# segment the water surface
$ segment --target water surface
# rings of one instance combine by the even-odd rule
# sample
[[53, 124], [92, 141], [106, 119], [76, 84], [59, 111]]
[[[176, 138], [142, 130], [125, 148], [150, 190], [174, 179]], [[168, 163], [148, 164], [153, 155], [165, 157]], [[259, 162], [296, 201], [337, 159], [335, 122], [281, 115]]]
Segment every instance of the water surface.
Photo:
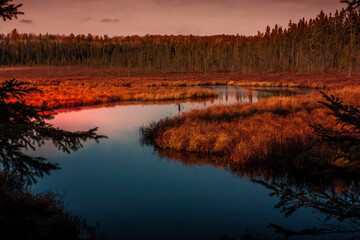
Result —
[[220, 104], [232, 104], [238, 102], [256, 102], [261, 98], [270, 96], [272, 92], [251, 90], [231, 87], [219, 87], [215, 88], [219, 93], [219, 98], [200, 102], [191, 102], [144, 105], [115, 105], [98, 108], [87, 108], [59, 113], [52, 122], [55, 126], [70, 130], [85, 130], [99, 126], [99, 134], [108, 135], [108, 139], [101, 140], [99, 144], [92, 142], [85, 143], [83, 148], [77, 152], [70, 154], [59, 152], [48, 144], [37, 152], [60, 165], [61, 169], [39, 180], [38, 184], [33, 187], [35, 191], [53, 191], [62, 195], [65, 202], [73, 212], [87, 219], [90, 224], [99, 222], [110, 239], [216, 239], [224, 235], [239, 238], [247, 231], [274, 235], [273, 230], [266, 227], [270, 222], [298, 230], [320, 224], [314, 216], [311, 209], [304, 209], [287, 218], [273, 206], [279, 201], [276, 197], [268, 197], [270, 191], [262, 185], [255, 183], [248, 177], [234, 174], [225, 166], [214, 164], [199, 164], [172, 160], [168, 157], [156, 153], [153, 148], [139, 145], [139, 128], [152, 122], [193, 109], [199, 109]]

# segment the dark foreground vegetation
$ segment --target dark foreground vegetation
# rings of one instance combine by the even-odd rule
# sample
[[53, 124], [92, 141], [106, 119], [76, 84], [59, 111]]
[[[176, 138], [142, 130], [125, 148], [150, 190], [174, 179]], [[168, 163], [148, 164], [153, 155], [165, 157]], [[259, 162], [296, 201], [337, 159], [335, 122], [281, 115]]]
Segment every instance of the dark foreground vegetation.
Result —
[[58, 165], [51, 163], [46, 158], [27, 155], [24, 151], [30, 149], [35, 150], [50, 140], [58, 149], [69, 153], [81, 149], [83, 141], [92, 140], [97, 140], [104, 137], [96, 134], [96, 128], [87, 131], [77, 132], [70, 132], [54, 127], [45, 121], [52, 119], [54, 115], [47, 107], [38, 107], [25, 104], [23, 99], [25, 95], [38, 90], [33, 88], [29, 88], [28, 84], [11, 80], [3, 83], [0, 87], [0, 223], [1, 239], [35, 239], [98, 239], [102, 238], [98, 228], [89, 227], [84, 220], [68, 211], [59, 197], [51, 193], [33, 194], [28, 189], [32, 183], [36, 182], [36, 178], [44, 176], [54, 170], [59, 169]]
[[140, 69], [144, 71], [157, 69], [165, 71], [186, 72], [192, 71], [201, 72], [235, 71], [250, 72], [258, 70], [265, 71], [291, 70], [302, 72], [344, 71], [352, 73], [360, 62], [359, 53], [360, 37], [360, 14], [355, 10], [348, 11], [342, 10], [328, 15], [321, 11], [315, 19], [306, 20], [302, 19], [295, 23], [291, 21], [286, 29], [276, 26], [272, 28], [268, 27], [265, 32], [252, 37], [224, 35], [202, 37], [198, 36], [166, 36], [150, 35], [142, 37], [137, 36], [117, 37], [82, 35], [75, 36], [20, 34], [15, 30], [9, 35], [0, 35], [0, 65], [12, 66], [17, 65], [45, 65], [58, 66], [73, 65], [100, 67], [120, 67]]
[[0, 174], [0, 224], [1, 238], [5, 240], [16, 240], [20, 239], [33, 240], [62, 240], [67, 239], [72, 240], [85, 239], [89, 240], [96, 239], [105, 239], [98, 226], [94, 227], [87, 225], [86, 221], [80, 217], [75, 215], [66, 209], [65, 205], [60, 199], [60, 197], [51, 193], [42, 193], [36, 194], [29, 191], [25, 185], [17, 181], [17, 176], [10, 177], [2, 172]]
[[[42, 157], [34, 157], [26, 154], [25, 150], [30, 149], [34, 150], [42, 145], [47, 141], [51, 141], [58, 149], [66, 152], [75, 151], [82, 147], [82, 143], [87, 140], [97, 140], [104, 137], [96, 134], [96, 128], [87, 131], [77, 132], [70, 132], [54, 127], [45, 121], [53, 119], [54, 113], [44, 106], [40, 107], [26, 104], [24, 100], [25, 96], [33, 92], [40, 92], [35, 88], [29, 87], [29, 83], [19, 82], [15, 80], [2, 81], [0, 88], [0, 225], [1, 239], [11, 240], [24, 239], [34, 240], [63, 239], [103, 239], [104, 237], [100, 232], [98, 227], [89, 227], [84, 219], [73, 214], [67, 210], [59, 197], [51, 193], [42, 193], [34, 194], [28, 190], [32, 183], [36, 182], [36, 178], [48, 174], [59, 167]], [[19, 9], [23, 4], [15, 4], [10, 0], [0, 0], [0, 20], [7, 21], [22, 13]]]
[[[141, 129], [143, 143], [153, 145], [159, 155], [188, 164], [205, 164], [225, 168], [240, 177], [246, 176], [269, 189], [280, 200], [275, 206], [288, 217], [302, 207], [309, 208], [326, 215], [322, 226], [301, 230], [291, 230], [273, 223], [268, 226], [287, 237], [309, 235], [313, 236], [338, 233], [356, 233], [360, 232], [359, 199], [360, 112], [359, 83], [353, 78], [348, 78], [344, 81], [315, 81], [300, 79], [303, 75], [296, 74], [296, 79], [277, 79], [252, 81], [230, 78], [215, 83], [242, 86], [279, 86], [302, 87], [331, 90], [325, 94], [315, 93], [304, 96], [274, 97], [256, 103], [214, 107], [199, 111], [194, 111], [155, 123]], [[246, 72], [288, 70], [303, 72], [347, 71], [349, 76], [358, 70], [359, 56], [360, 15], [354, 8], [359, 6], [359, 1], [344, 1], [349, 3], [349, 8], [328, 16], [321, 12], [316, 19], [289, 24], [287, 30], [277, 26], [253, 37], [223, 35], [208, 37], [184, 36], [107, 37], [87, 36], [64, 36], [20, 34], [16, 31], [6, 36], [0, 34], [0, 65], [49, 65], [57, 66], [72, 65], [127, 68], [128, 74], [135, 69], [140, 72], [156, 70], [182, 72], [214, 72], [225, 71], [232, 74]], [[34, 194], [26, 190], [28, 185], [57, 167], [41, 157], [31, 157], [23, 153], [24, 148], [34, 149], [50, 140], [61, 150], [69, 152], [82, 148], [82, 142], [101, 138], [94, 129], [84, 132], [69, 132], [54, 128], [45, 121], [53, 117], [47, 106], [49, 100], [42, 100], [43, 95], [35, 87], [47, 86], [50, 91], [44, 94], [61, 92], [60, 97], [71, 95], [76, 92], [66, 92], [73, 81], [65, 83], [57, 80], [50, 82], [35, 81], [30, 83], [3, 80], [0, 89], [0, 162], [2, 166], [0, 174], [0, 224], [1, 236], [7, 239], [95, 239], [103, 237], [96, 228], [88, 227], [84, 220], [66, 210], [63, 203], [53, 194]], [[121, 94], [135, 90], [131, 79], [113, 81], [109, 86], [98, 81], [87, 86], [84, 82], [76, 83], [89, 90], [79, 96], [86, 96], [96, 88], [102, 88], [96, 96], [95, 103], [111, 101], [115, 96], [107, 95], [110, 88], [117, 87], [122, 88]], [[10, 0], [0, 0], [0, 16], [4, 20], [10, 20], [18, 14], [20, 5], [9, 4]], [[189, 81], [170, 83], [160, 79], [147, 82], [142, 90], [154, 87], [187, 86]], [[245, 235], [243, 239], [267, 239], [262, 236]], [[38, 96], [36, 103], [29, 105], [29, 99]], [[204, 84], [207, 80], [201, 79], [196, 85]], [[69, 106], [63, 103], [54, 107]], [[92, 104], [90, 100], [82, 105]], [[225, 236], [219, 239], [233, 239]]]

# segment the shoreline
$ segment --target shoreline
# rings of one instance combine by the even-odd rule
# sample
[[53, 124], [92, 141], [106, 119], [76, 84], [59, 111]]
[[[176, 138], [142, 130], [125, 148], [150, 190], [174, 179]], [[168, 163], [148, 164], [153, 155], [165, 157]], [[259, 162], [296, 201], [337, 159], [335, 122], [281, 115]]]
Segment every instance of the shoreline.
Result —
[[127, 76], [126, 69], [108, 68], [73, 67], [46, 67], [22, 67], [0, 68], [0, 82], [14, 78], [20, 81], [29, 82], [30, 86], [42, 90], [43, 94], [32, 94], [26, 99], [29, 104], [40, 106], [45, 102], [51, 109], [76, 108], [82, 106], [88, 106], [135, 101], [168, 101], [217, 97], [216, 93], [202, 87], [211, 86], [228, 86], [248, 88], [282, 88], [308, 90], [331, 90], [343, 88], [347, 86], [360, 87], [360, 73], [350, 77], [340, 73], [313, 73], [303, 74], [292, 72], [275, 72], [244, 74], [232, 72], [202, 73], [169, 73], [163, 72], [143, 73], [133, 76]]

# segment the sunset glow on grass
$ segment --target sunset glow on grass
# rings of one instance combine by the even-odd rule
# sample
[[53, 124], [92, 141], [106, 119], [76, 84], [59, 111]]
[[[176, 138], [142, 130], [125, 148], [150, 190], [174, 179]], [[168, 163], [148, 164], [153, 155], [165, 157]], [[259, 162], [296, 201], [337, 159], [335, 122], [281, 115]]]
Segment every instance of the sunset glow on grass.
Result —
[[[253, 104], [239, 104], [228, 106], [220, 106], [212, 107], [202, 110], [196, 110], [151, 124], [147, 127], [141, 128], [143, 141], [151, 144], [161, 149], [168, 149], [183, 152], [201, 153], [220, 156], [237, 163], [246, 164], [252, 163], [261, 164], [268, 164], [279, 162], [291, 163], [301, 156], [306, 159], [309, 152], [319, 151], [319, 155], [329, 151], [321, 142], [310, 126], [315, 123], [320, 123], [330, 127], [341, 128], [333, 118], [329, 116], [327, 110], [317, 102], [322, 101], [320, 93], [285, 97], [272, 97]], [[328, 94], [332, 94], [343, 100], [346, 104], [355, 105], [360, 105], [360, 87], [346, 87], [341, 89], [328, 91]], [[329, 163], [334, 164], [333, 159], [328, 158]]]
[[1, 240], [141, 240], [145, 239], [168, 240], [258, 240], [293, 239], [309, 240], [338, 239], [349, 240], [359, 239], [360, 219], [360, 0], [59, 0], [0, 0], [0, 224]]
[[256, 87], [278, 87], [297, 88], [313, 90], [340, 89], [348, 85], [356, 86], [360, 85], [360, 75], [348, 77], [342, 74], [331, 73], [309, 74], [300, 74], [292, 72], [242, 74], [229, 72], [204, 74], [198, 73], [187, 73], [183, 74], [162, 72], [144, 73], [133, 70], [129, 77], [129, 72], [125, 70], [118, 70], [113, 68], [101, 69], [78, 67], [43, 67], [21, 68], [0, 68], [0, 81], [8, 80], [12, 76], [22, 81], [29, 82], [31, 87], [35, 87], [42, 91], [41, 93], [34, 92], [26, 97], [27, 103], [38, 106], [45, 104], [51, 108], [65, 108], [117, 102], [134, 101], [159, 101], [174, 100], [195, 99], [216, 97], [217, 93], [208, 89], [201, 88], [201, 86], [214, 85], [225, 85], [251, 88]]

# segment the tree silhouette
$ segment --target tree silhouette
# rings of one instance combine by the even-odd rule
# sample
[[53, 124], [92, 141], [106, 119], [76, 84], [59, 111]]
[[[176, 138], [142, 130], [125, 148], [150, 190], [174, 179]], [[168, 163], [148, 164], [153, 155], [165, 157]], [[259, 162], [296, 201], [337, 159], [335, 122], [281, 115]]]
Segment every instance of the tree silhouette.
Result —
[[45, 121], [54, 118], [54, 113], [49, 111], [46, 107], [37, 107], [27, 105], [23, 100], [24, 95], [34, 91], [39, 91], [36, 89], [27, 87], [27, 83], [19, 82], [14, 79], [13, 80], [4, 82], [0, 88], [0, 162], [4, 167], [3, 171], [8, 175], [15, 172], [22, 179], [30, 183], [35, 181], [35, 177], [42, 176], [50, 171], [58, 168], [58, 166], [49, 162], [45, 158], [39, 157], [33, 157], [24, 153], [23, 150], [30, 149], [35, 150], [37, 146], [43, 145], [47, 141], [51, 141], [58, 149], [66, 152], [75, 151], [82, 147], [82, 142], [86, 141], [90, 139], [97, 140], [104, 137], [96, 134], [96, 128], [80, 132], [71, 132], [58, 129]]
[[329, 96], [322, 92], [321, 92], [325, 100], [318, 103], [320, 103], [330, 110], [329, 115], [335, 116], [337, 123], [337, 127], [335, 128], [323, 126], [322, 124], [315, 124], [311, 125], [317, 135], [321, 137], [325, 141], [331, 143], [335, 145], [345, 153], [351, 153], [346, 157], [350, 160], [356, 160], [360, 159], [360, 108], [356, 106], [346, 105], [338, 98], [333, 95]]
[[13, 18], [17, 18], [17, 15], [20, 15], [25, 13], [19, 11], [18, 9], [23, 5], [21, 4], [17, 4], [9, 3], [13, 1], [14, 0], [0, 0], [0, 19], [1, 17], [4, 21], [9, 20], [10, 20]]
[[[65, 205], [57, 196], [51, 193], [41, 194], [32, 194], [26, 187], [27, 183], [32, 183], [36, 181], [36, 177], [49, 174], [50, 170], [57, 169], [58, 166], [49, 162], [45, 158], [29, 156], [23, 152], [27, 149], [34, 149], [50, 141], [60, 150], [67, 152], [74, 151], [82, 147], [82, 142], [90, 139], [97, 140], [105, 136], [96, 135], [96, 128], [86, 131], [72, 132], [53, 127], [50, 123], [45, 122], [54, 117], [54, 112], [49, 111], [46, 107], [35, 107], [26, 104], [23, 98], [26, 94], [40, 90], [29, 88], [27, 83], [17, 81], [14, 79], [0, 84], [0, 163], [2, 167], [0, 173], [0, 231], [3, 239], [32, 239], [36, 240], [49, 239], [105, 239], [104, 235], [99, 230], [99, 226], [93, 227], [87, 225], [84, 219], [66, 210]], [[0, 0], [0, 19], [9, 20], [21, 13], [17, 9], [23, 5], [9, 4], [13, 0], [7, 1]]]
[[[22, 98], [28, 93], [39, 90], [27, 87], [27, 83], [17, 81], [14, 79], [9, 81], [5, 81], [0, 87], [0, 161], [4, 175], [14, 177], [23, 182], [30, 183], [36, 182], [36, 177], [41, 177], [45, 174], [49, 174], [51, 170], [58, 169], [57, 165], [51, 163], [42, 157], [32, 157], [23, 152], [29, 149], [34, 150], [42, 145], [47, 141], [51, 141], [58, 149], [66, 152], [75, 151], [82, 147], [82, 142], [86, 141], [90, 139], [97, 140], [104, 137], [96, 134], [96, 128], [80, 132], [70, 132], [59, 129], [46, 122], [54, 117], [54, 113], [45, 107], [38, 107], [27, 105]], [[4, 21], [9, 20], [18, 15], [23, 13], [18, 10], [23, 4], [11, 4], [12, 0], [0, 0], [0, 16]]]
[[274, 206], [277, 209], [287, 217], [291, 216], [295, 212], [302, 208], [309, 208], [319, 213], [323, 213], [324, 219], [319, 218], [321, 226], [317, 227], [307, 228], [299, 231], [286, 228], [276, 224], [270, 223], [269, 227], [274, 229], [276, 233], [284, 234], [288, 238], [294, 236], [307, 236], [305, 235], [316, 236], [330, 234], [359, 233], [360, 231], [360, 197], [358, 191], [360, 189], [351, 189], [340, 194], [331, 191], [327, 191], [319, 187], [311, 186], [311, 190], [307, 191], [290, 187], [285, 184], [280, 183], [280, 184], [273, 181], [269, 183], [261, 180], [254, 180], [254, 182], [261, 184], [271, 191], [270, 196], [277, 196], [279, 199], [278, 203]]
[[360, 0], [342, 0], [339, 2], [348, 4], [348, 8], [347, 9], [351, 11], [351, 10], [358, 9], [360, 8]]

